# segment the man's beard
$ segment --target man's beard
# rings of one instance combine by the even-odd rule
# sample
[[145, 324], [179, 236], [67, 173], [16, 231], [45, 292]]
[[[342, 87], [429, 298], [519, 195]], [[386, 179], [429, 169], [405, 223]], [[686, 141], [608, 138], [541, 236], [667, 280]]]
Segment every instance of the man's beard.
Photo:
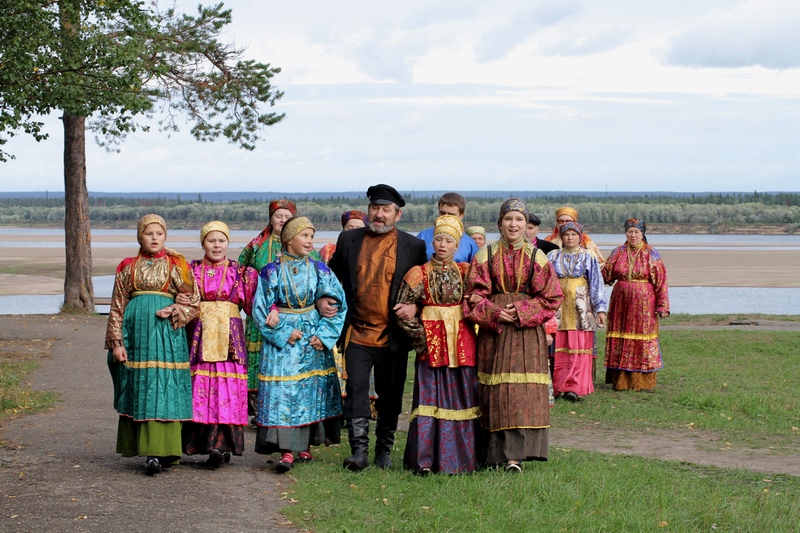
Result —
[[376, 234], [385, 234], [391, 231], [394, 227], [394, 225], [386, 225], [384, 222], [384, 226], [376, 226], [372, 221], [367, 228], [371, 231]]

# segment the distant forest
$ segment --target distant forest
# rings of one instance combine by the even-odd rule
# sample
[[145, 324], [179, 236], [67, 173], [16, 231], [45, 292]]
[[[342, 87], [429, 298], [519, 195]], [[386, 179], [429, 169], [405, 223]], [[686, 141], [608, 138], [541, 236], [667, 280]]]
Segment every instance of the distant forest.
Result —
[[[522, 192], [516, 194], [523, 197], [531, 210], [542, 218], [544, 231], [554, 225], [555, 209], [568, 204], [579, 211], [579, 220], [592, 232], [619, 232], [625, 220], [631, 217], [645, 219], [651, 232], [665, 233], [682, 232], [741, 233], [795, 233], [800, 231], [800, 193], [754, 193], [674, 194], [667, 193], [647, 194], [543, 194]], [[206, 199], [220, 193], [185, 195], [160, 195], [149, 197], [128, 195], [116, 197], [112, 196], [89, 195], [90, 217], [93, 227], [104, 228], [134, 227], [135, 223], [142, 215], [153, 212], [162, 215], [173, 228], [195, 228], [208, 221], [219, 219], [238, 229], [260, 229], [267, 224], [269, 199], [265, 198], [245, 200], [217, 201]], [[64, 220], [63, 192], [58, 198], [50, 194], [33, 197], [16, 197], [0, 196], [0, 226], [61, 226]], [[351, 194], [337, 196], [320, 194], [317, 198], [304, 195], [287, 195], [296, 201], [299, 213], [308, 216], [322, 230], [339, 230], [342, 211], [365, 208], [366, 198]], [[408, 203], [402, 212], [401, 227], [414, 230], [429, 226], [435, 217], [439, 192], [407, 194]], [[498, 192], [480, 196], [468, 193], [465, 223], [469, 225], [478, 224], [494, 229], [500, 204], [511, 194]]]

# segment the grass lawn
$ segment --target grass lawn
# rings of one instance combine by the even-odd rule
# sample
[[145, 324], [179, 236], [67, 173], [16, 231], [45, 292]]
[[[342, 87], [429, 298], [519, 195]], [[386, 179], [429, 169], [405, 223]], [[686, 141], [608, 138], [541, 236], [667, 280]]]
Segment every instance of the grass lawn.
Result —
[[0, 340], [0, 421], [12, 417], [33, 413], [52, 406], [55, 402], [56, 395], [50, 392], [32, 391], [25, 380], [27, 374], [34, 371], [39, 365], [38, 360], [49, 352], [48, 340], [38, 340], [27, 342], [20, 342], [12, 340]]
[[[522, 476], [489, 469], [471, 475], [418, 477], [400, 469], [406, 435], [399, 432], [393, 456], [396, 468], [387, 472], [372, 468], [356, 474], [344, 470], [340, 463], [350, 452], [343, 433], [343, 445], [317, 451], [315, 464], [297, 466], [291, 474], [297, 480], [285, 497], [294, 503], [283, 512], [300, 527], [316, 531], [701, 531], [800, 531], [800, 477], [774, 475], [620, 455], [611, 455], [552, 447], [547, 463], [526, 463]], [[654, 392], [615, 392], [601, 386], [603, 376], [601, 356], [596, 392], [577, 404], [558, 401], [552, 411], [552, 427], [592, 429], [598, 427], [632, 433], [658, 429], [679, 432], [705, 431], [717, 439], [783, 454], [800, 454], [800, 398], [796, 393], [800, 377], [800, 332], [723, 330], [663, 330], [661, 339], [665, 363]], [[696, 317], [700, 323], [708, 324], [709, 317]], [[603, 336], [597, 341], [602, 355]]]

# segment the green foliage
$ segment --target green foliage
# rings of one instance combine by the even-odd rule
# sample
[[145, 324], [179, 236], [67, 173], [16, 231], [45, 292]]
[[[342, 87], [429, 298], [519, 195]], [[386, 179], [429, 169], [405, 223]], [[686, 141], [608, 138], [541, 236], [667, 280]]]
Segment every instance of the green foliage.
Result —
[[[231, 11], [224, 9], [222, 3], [209, 7], [199, 6], [195, 15], [179, 13], [173, 8], [161, 11], [155, 2], [151, 5], [135, 0], [0, 0], [0, 146], [21, 130], [43, 141], [41, 116], [59, 109], [74, 116], [91, 117], [89, 127], [95, 132], [98, 143], [111, 149], [116, 148], [126, 135], [143, 127], [136, 121], [159, 111], [164, 116], [159, 125], [165, 130], [178, 131], [177, 118], [182, 114], [193, 124], [191, 132], [198, 140], [207, 141], [223, 137], [245, 149], [253, 149], [262, 128], [281, 122], [283, 114], [261, 112], [261, 106], [273, 106], [282, 93], [273, 89], [269, 80], [281, 70], [243, 57], [243, 50], [218, 41], [220, 34], [231, 21]], [[14, 156], [0, 149], [0, 162]]]
[[[693, 225], [706, 231], [719, 232], [730, 226], [783, 226], [788, 233], [800, 225], [800, 205], [787, 206], [785, 200], [791, 196], [785, 193], [758, 194], [759, 202], [735, 202], [736, 195], [728, 195], [730, 202], [717, 203], [718, 195], [697, 196], [690, 202], [676, 203], [675, 198], [664, 196], [661, 204], [646, 196], [617, 197], [615, 202], [597, 198], [583, 202], [555, 202], [538, 198], [528, 199], [530, 208], [542, 216], [544, 233], [553, 225], [555, 209], [567, 203], [579, 209], [581, 221], [592, 231], [598, 226], [607, 231], [618, 231], [626, 219], [634, 216], [645, 219], [656, 233], [677, 226]], [[185, 200], [165, 197], [145, 198], [94, 196], [89, 197], [90, 217], [94, 224], [116, 225], [133, 224], [144, 212], [156, 212], [174, 224], [187, 223], [193, 225], [217, 218], [236, 225], [260, 225], [268, 219], [268, 199], [237, 200], [215, 203], [200, 196], [187, 194]], [[64, 198], [0, 198], [0, 224], [39, 224], [60, 223], [64, 215]], [[316, 195], [296, 199], [300, 212], [309, 217], [323, 229], [339, 229], [341, 212], [352, 209], [364, 209], [366, 199]], [[426, 228], [436, 216], [438, 195], [429, 197], [418, 195], [403, 209], [402, 224], [404, 228]], [[467, 202], [466, 223], [494, 227], [502, 199], [469, 197]]]

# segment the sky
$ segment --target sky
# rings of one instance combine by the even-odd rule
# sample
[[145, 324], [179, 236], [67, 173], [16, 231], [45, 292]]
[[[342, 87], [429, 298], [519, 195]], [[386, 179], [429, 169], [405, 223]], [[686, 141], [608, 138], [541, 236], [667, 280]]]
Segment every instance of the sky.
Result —
[[[358, 191], [376, 183], [388, 183], [401, 190], [660, 191], [799, 191], [800, 179], [800, 3], [796, 0], [655, 0], [641, 3], [628, 0], [501, 0], [309, 1], [231, 0], [234, 20], [224, 37], [247, 49], [247, 56], [283, 69], [272, 81], [285, 94], [272, 110], [287, 114], [283, 122], [266, 130], [252, 153], [225, 142], [201, 143], [190, 137], [188, 125], [177, 133], [143, 132], [127, 138], [119, 153], [108, 153], [87, 140], [87, 181], [90, 192], [162, 192], [249, 191], [304, 192]], [[62, 133], [56, 115], [47, 117], [50, 140], [39, 143], [18, 135], [5, 146], [17, 159], [0, 165], [0, 182], [4, 191], [63, 190]], [[195, 2], [180, 0], [179, 7], [194, 9]]]

